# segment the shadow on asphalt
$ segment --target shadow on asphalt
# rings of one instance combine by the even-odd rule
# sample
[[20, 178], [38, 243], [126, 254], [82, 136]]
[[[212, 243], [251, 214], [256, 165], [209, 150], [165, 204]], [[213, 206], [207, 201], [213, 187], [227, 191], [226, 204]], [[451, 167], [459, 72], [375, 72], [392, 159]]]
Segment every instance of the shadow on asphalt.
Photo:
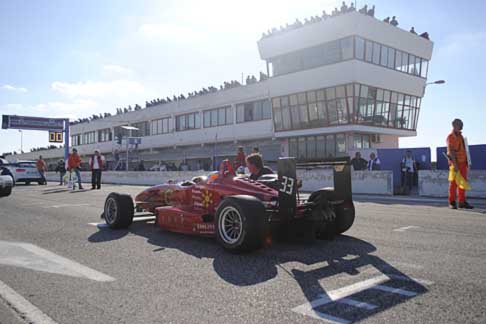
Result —
[[[412, 279], [381, 258], [371, 254], [376, 251], [376, 247], [368, 242], [345, 235], [336, 236], [333, 241], [323, 241], [319, 240], [312, 243], [293, 244], [282, 242], [274, 242], [271, 246], [249, 254], [231, 254], [222, 249], [214, 239], [206, 237], [191, 236], [164, 231], [151, 224], [143, 222], [134, 222], [128, 230], [112, 230], [108, 228], [101, 228], [88, 238], [89, 242], [98, 243], [121, 239], [130, 233], [146, 238], [148, 243], [154, 245], [153, 253], [163, 253], [167, 249], [176, 249], [195, 257], [212, 259], [215, 272], [225, 281], [235, 286], [247, 286], [260, 284], [276, 277], [280, 268], [298, 283], [309, 303], [317, 299], [329, 297], [319, 281], [343, 273], [350, 275], [360, 275], [360, 267], [371, 266], [383, 274], [399, 276], [406, 279], [401, 282], [408, 282], [408, 288], [413, 282], [413, 290], [418, 296], [427, 292], [427, 288]], [[344, 311], [346, 319], [350, 322], [360, 321], [368, 317], [407, 301], [410, 297], [390, 293], [387, 298], [379, 297], [381, 307], [371, 310], [365, 310], [361, 309], [357, 312]], [[337, 307], [338, 303], [330, 303], [325, 305], [326, 309], [315, 309], [333, 316], [342, 317], [342, 311]], [[303, 271], [284, 265], [289, 262], [295, 262], [307, 265], [314, 265], [323, 263], [324, 265], [309, 271]], [[353, 297], [367, 299], [361, 295], [367, 291], [353, 294]], [[397, 282], [391, 279], [385, 283], [397, 286]]]

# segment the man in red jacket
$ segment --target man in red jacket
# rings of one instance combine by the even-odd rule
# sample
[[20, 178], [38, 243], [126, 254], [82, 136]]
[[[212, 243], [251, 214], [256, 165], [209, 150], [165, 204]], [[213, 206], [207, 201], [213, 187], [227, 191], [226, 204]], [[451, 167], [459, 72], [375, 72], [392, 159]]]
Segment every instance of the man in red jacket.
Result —
[[69, 154], [68, 161], [68, 167], [69, 171], [74, 172], [75, 172], [76, 175], [78, 179], [79, 190], [83, 189], [81, 182], [80, 168], [81, 160], [76, 148], [72, 148], [72, 154]]
[[96, 153], [90, 158], [89, 162], [92, 173], [92, 190], [101, 188], [101, 176], [105, 159], [100, 153], [100, 152], [97, 148], [94, 153]]

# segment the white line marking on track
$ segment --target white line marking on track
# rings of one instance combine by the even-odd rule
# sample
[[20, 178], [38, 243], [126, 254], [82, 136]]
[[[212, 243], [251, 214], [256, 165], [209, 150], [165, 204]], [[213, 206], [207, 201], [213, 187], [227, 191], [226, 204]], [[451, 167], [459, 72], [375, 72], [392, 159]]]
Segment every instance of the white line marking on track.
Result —
[[319, 298], [310, 302], [298, 306], [292, 309], [292, 311], [323, 321], [335, 324], [346, 324], [351, 323], [351, 321], [317, 311], [315, 308], [334, 302], [341, 303], [368, 310], [373, 310], [379, 307], [378, 306], [364, 302], [358, 301], [349, 297], [350, 296], [368, 289], [375, 289], [391, 293], [399, 294], [404, 296], [411, 297], [418, 295], [418, 293], [402, 289], [382, 285], [382, 283], [391, 280], [398, 280], [421, 283], [428, 284], [432, 284], [433, 282], [425, 280], [412, 278], [407, 276], [388, 274], [382, 274], [377, 276], [354, 284], [330, 291], [325, 294], [319, 295]]
[[405, 232], [407, 230], [411, 229], [422, 228], [419, 226], [404, 226], [406, 227], [401, 227], [393, 230], [393, 231], [398, 232]]
[[413, 297], [417, 295], [417, 293], [410, 291], [398, 288], [391, 287], [382, 285], [377, 285], [370, 288], [375, 289], [376, 289], [391, 293], [397, 294], [409, 297]]
[[0, 263], [9, 266], [15, 266], [37, 271], [40, 271], [71, 276], [74, 277], [91, 279], [95, 281], [106, 282], [114, 281], [115, 278], [87, 267], [81, 264], [48, 251], [32, 244], [15, 242], [0, 241]]
[[15, 291], [0, 280], [0, 296], [12, 306], [16, 312], [22, 315], [29, 323], [40, 324], [57, 324], [55, 321]]

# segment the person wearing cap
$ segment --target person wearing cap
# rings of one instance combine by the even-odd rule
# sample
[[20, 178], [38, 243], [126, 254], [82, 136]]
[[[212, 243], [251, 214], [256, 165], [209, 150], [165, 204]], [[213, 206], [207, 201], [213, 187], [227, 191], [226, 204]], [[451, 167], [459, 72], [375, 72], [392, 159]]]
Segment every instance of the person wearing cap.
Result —
[[[447, 153], [449, 160], [449, 164], [451, 172], [459, 172], [462, 177], [467, 181], [468, 167], [467, 153], [464, 138], [462, 134], [463, 124], [462, 120], [458, 119], [454, 119], [452, 123], [453, 130], [448, 136], [446, 141], [447, 143]], [[452, 209], [462, 208], [463, 209], [472, 209], [473, 207], [466, 201], [465, 190], [464, 188], [456, 183], [455, 177], [450, 180], [449, 191], [449, 207]], [[456, 202], [456, 196], [458, 199], [458, 205]]]
[[101, 188], [101, 177], [103, 166], [105, 159], [100, 153], [100, 152], [97, 148], [94, 152], [94, 155], [90, 157], [89, 162], [90, 167], [92, 172], [92, 190]]
[[81, 182], [81, 178], [80, 169], [81, 159], [78, 153], [76, 148], [73, 148], [71, 154], [69, 154], [68, 161], [68, 170], [71, 171], [75, 172], [76, 175], [78, 179], [79, 190], [83, 189]]

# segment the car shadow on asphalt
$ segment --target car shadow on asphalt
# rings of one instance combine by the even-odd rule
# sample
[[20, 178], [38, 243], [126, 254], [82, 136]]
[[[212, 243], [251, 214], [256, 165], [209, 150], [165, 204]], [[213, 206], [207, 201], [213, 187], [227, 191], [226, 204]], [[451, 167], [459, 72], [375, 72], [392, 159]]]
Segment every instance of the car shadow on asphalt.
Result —
[[[384, 292], [376, 296], [368, 290], [355, 292], [351, 297], [357, 300], [375, 300], [379, 307], [368, 309], [359, 308], [355, 309], [347, 304], [344, 310], [338, 299], [321, 305], [317, 308], [311, 308], [318, 314], [329, 315], [338, 318], [344, 317], [350, 323], [359, 321], [395, 306], [427, 292], [428, 289], [389, 263], [372, 253], [377, 251], [376, 247], [371, 243], [350, 236], [342, 235], [337, 236], [331, 241], [323, 241], [319, 240], [312, 243], [303, 243], [275, 242], [270, 246], [255, 252], [246, 254], [232, 254], [222, 249], [214, 239], [206, 237], [191, 236], [164, 231], [151, 224], [143, 222], [134, 222], [129, 229], [121, 230], [112, 230], [105, 227], [101, 228], [88, 238], [89, 242], [96, 243], [118, 240], [130, 234], [145, 237], [148, 243], [154, 245], [153, 253], [163, 253], [168, 249], [176, 249], [195, 257], [212, 259], [215, 272], [224, 280], [230, 284], [237, 286], [248, 286], [260, 284], [277, 277], [279, 269], [295, 280], [299, 285], [309, 304], [315, 300], [333, 299], [320, 284], [321, 280], [342, 274], [357, 276], [363, 273], [360, 268], [367, 266], [371, 266], [379, 273], [390, 276], [390, 280], [383, 282], [394, 289], [408, 287], [413, 290], [415, 296], [406, 296], [390, 293], [383, 299]], [[309, 271], [304, 271], [293, 268], [291, 263], [299, 263], [310, 266], [320, 264], [325, 264]], [[402, 279], [396, 281], [392, 277]]]

